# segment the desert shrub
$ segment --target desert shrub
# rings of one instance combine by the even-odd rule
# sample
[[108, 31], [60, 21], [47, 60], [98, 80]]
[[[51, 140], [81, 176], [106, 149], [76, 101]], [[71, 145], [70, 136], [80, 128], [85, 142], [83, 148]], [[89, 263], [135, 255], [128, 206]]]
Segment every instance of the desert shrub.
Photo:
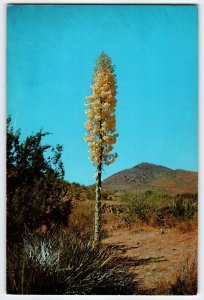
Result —
[[71, 186], [71, 190], [73, 199], [80, 201], [93, 200], [95, 200], [95, 190], [91, 187], [87, 187], [83, 185], [79, 185], [81, 184], [74, 182], [69, 186]]
[[124, 207], [124, 212], [123, 216], [126, 222], [130, 224], [131, 223], [135, 222], [140, 221], [150, 224], [157, 224], [159, 221], [159, 211], [167, 207], [170, 196], [161, 195], [153, 192], [148, 191], [145, 193], [127, 193], [124, 195], [122, 199]]
[[197, 293], [197, 260], [195, 259], [191, 259], [188, 257], [186, 257], [180, 268], [177, 273], [175, 280], [170, 289], [170, 294], [177, 295], [196, 295]]
[[123, 203], [124, 211], [121, 216], [125, 221], [126, 223], [131, 224], [135, 222], [144, 222], [151, 225], [166, 225], [171, 227], [181, 222], [185, 222], [193, 218], [197, 215], [197, 194], [183, 194], [175, 196], [166, 195], [158, 194], [155, 192], [148, 191], [145, 193], [127, 193], [123, 195], [122, 199]]
[[69, 227], [80, 236], [82, 235], [84, 236], [85, 234], [88, 238], [89, 237], [93, 234], [94, 222], [94, 202], [83, 201], [78, 203], [77, 204], [73, 209], [69, 219]]
[[[73, 205], [72, 211], [69, 217], [69, 228], [74, 232], [80, 237], [82, 236], [88, 238], [86, 239], [91, 239], [93, 235], [94, 230], [95, 206], [95, 202], [93, 201], [76, 201], [74, 207]], [[104, 225], [101, 230], [101, 235], [102, 239], [103, 239], [109, 236], [107, 230], [105, 230]], [[106, 219], [104, 216], [103, 221], [103, 225], [106, 224]], [[102, 213], [103, 211], [103, 205], [102, 207]]]
[[194, 217], [197, 213], [198, 206], [198, 202], [196, 197], [190, 196], [183, 194], [185, 195], [179, 195], [174, 198], [171, 202], [170, 211], [174, 216], [183, 220], [188, 220]]
[[64, 174], [63, 164], [61, 160], [62, 146], [58, 145], [54, 147], [43, 142], [48, 133], [40, 131], [27, 137], [23, 141], [20, 130], [15, 131], [11, 124], [11, 119], [9, 116], [7, 124], [7, 243], [15, 243], [21, 240], [25, 224], [32, 230], [37, 229], [40, 225], [44, 224], [48, 227], [53, 223], [60, 223], [67, 224], [67, 218], [71, 210], [71, 204], [69, 192], [70, 188], [69, 184], [63, 180]]
[[134, 275], [128, 271], [128, 267], [126, 264], [126, 259], [116, 255], [111, 249], [104, 246], [93, 248], [91, 241], [80, 239], [73, 233], [66, 233], [57, 231], [53, 231], [50, 235], [42, 236], [35, 234], [27, 233], [24, 238], [24, 242], [22, 246], [17, 248], [13, 247], [7, 255], [7, 292], [10, 294], [69, 294], [111, 294], [134, 294], [136, 291], [136, 284], [134, 281]]

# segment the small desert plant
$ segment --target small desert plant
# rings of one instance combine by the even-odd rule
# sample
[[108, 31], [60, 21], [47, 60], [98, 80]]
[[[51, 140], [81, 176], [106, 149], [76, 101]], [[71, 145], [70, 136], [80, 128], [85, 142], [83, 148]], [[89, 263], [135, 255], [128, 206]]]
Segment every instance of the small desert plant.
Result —
[[190, 198], [186, 197], [177, 197], [179, 196], [175, 197], [171, 203], [170, 211], [174, 216], [183, 220], [188, 220], [192, 218], [196, 215], [198, 207], [197, 199]]
[[186, 257], [180, 268], [177, 273], [175, 281], [172, 285], [170, 289], [170, 294], [177, 295], [196, 295], [197, 293], [197, 260], [195, 259], [191, 259], [188, 257]]
[[24, 244], [17, 248], [9, 249], [7, 255], [7, 292], [11, 294], [90, 294], [134, 294], [136, 286], [134, 280], [134, 275], [128, 271], [125, 258], [118, 256], [109, 248], [102, 246], [95, 248], [92, 247], [92, 241], [85, 241], [76, 237], [74, 233], [66, 233], [55, 231], [43, 237], [37, 234], [32, 234], [27, 232], [24, 238]]

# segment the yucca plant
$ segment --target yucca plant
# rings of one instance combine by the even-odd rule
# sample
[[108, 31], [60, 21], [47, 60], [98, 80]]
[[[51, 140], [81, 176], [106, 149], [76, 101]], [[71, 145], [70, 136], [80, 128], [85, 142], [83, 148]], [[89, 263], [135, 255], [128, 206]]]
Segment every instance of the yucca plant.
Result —
[[112, 153], [114, 145], [118, 136], [116, 132], [116, 120], [115, 113], [117, 100], [116, 99], [117, 90], [115, 68], [109, 56], [103, 52], [98, 58], [94, 70], [93, 81], [91, 86], [92, 92], [91, 96], [86, 97], [88, 102], [85, 105], [87, 109], [86, 112], [88, 118], [85, 124], [86, 132], [85, 139], [89, 147], [90, 158], [96, 169], [96, 175], [95, 173], [96, 183], [95, 219], [94, 232], [94, 241], [96, 246], [101, 243], [102, 235], [101, 215], [102, 183], [102, 173], [104, 165], [109, 165], [113, 163], [117, 157], [117, 153]]
[[15, 248], [11, 251], [8, 251], [7, 270], [7, 292], [11, 294], [57, 294], [61, 295], [72, 294], [90, 294], [94, 295], [99, 294], [132, 294], [136, 293], [136, 284], [134, 281], [135, 275], [129, 272], [125, 258], [116, 255], [110, 248], [103, 246], [92, 248], [93, 241], [89, 241], [79, 240], [74, 233], [65, 234], [61, 231], [55, 231], [44, 237], [27, 232], [24, 238], [24, 243], [19, 249]]

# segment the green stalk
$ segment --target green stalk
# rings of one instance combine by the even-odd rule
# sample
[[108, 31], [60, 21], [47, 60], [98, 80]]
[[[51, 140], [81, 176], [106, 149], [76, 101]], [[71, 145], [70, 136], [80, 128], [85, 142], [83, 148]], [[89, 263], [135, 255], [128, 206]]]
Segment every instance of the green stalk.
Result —
[[101, 238], [101, 180], [102, 168], [102, 164], [101, 161], [97, 167], [96, 180], [96, 195], [95, 212], [95, 218], [94, 235], [94, 246], [98, 246], [100, 244]]

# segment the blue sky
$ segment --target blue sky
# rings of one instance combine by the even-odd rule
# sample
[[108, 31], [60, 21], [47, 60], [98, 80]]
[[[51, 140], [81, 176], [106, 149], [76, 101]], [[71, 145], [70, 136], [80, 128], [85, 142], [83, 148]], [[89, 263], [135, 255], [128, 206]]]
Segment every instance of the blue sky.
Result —
[[120, 135], [114, 149], [120, 154], [115, 163], [104, 168], [103, 179], [123, 169], [132, 167], [142, 162], [148, 162], [162, 165], [175, 169], [197, 170], [197, 151], [198, 67], [197, 6], [171, 6], [103, 5], [72, 5], [50, 6], [15, 5], [8, 7], [7, 14], [7, 113], [11, 114], [13, 123], [16, 129], [21, 128], [23, 137], [42, 129], [53, 133], [44, 140], [54, 145], [58, 143], [64, 145], [63, 158], [66, 179], [84, 184], [93, 184], [95, 170], [88, 158], [88, 147], [84, 140], [85, 131], [84, 124], [86, 119], [85, 110], [85, 97], [91, 93], [90, 86], [96, 59], [103, 50], [110, 55], [116, 68], [118, 90], [117, 101], [117, 131]]

